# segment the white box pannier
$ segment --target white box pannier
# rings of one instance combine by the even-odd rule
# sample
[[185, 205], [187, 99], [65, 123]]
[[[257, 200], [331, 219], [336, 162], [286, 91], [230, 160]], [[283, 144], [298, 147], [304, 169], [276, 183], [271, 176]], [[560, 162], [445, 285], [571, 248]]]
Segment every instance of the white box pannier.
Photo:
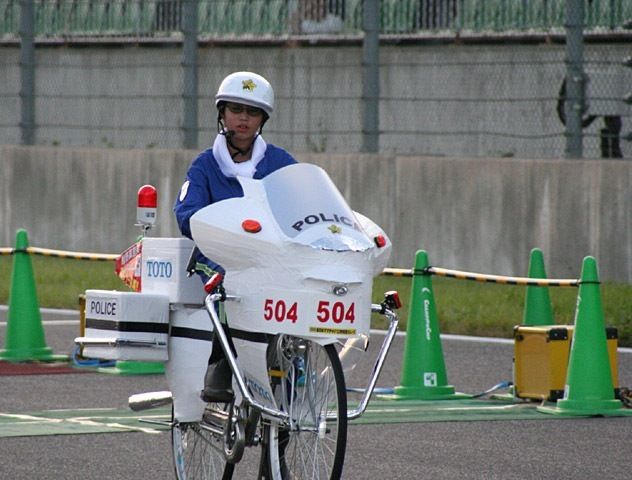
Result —
[[75, 342], [83, 346], [83, 357], [118, 360], [157, 361], [168, 361], [169, 311], [169, 297], [165, 295], [99, 290], [86, 290], [85, 319], [85, 336], [76, 338]]
[[193, 242], [187, 238], [163, 238], [145, 237], [142, 242], [141, 292], [146, 293], [167, 295], [171, 303], [194, 304], [203, 305], [205, 294], [202, 283], [197, 275], [188, 278], [186, 270], [187, 264], [194, 246]]

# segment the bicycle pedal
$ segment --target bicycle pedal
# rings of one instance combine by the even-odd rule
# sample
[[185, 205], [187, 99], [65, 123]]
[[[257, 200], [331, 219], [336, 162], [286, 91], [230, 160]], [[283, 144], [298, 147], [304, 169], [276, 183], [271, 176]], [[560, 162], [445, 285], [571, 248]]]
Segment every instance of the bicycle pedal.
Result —
[[223, 426], [227, 423], [229, 418], [229, 414], [227, 411], [223, 410], [207, 405], [203, 413], [202, 417], [204, 422], [211, 424], [219, 426]]

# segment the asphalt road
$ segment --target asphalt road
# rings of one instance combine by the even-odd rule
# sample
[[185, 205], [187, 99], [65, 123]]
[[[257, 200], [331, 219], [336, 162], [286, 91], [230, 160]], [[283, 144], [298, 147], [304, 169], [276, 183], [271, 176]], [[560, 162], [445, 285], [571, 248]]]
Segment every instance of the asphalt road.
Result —
[[[346, 479], [559, 479], [609, 479], [628, 478], [632, 446], [629, 436], [632, 426], [632, 417], [611, 418], [575, 418], [562, 420], [458, 421], [400, 424], [354, 425], [350, 426], [344, 475]], [[129, 433], [42, 436], [0, 438], [0, 479], [24, 480], [41, 479], [173, 479], [169, 433], [157, 434]], [[84, 373], [79, 374], [12, 376], [0, 376], [0, 413], [22, 413], [53, 409], [102, 408], [125, 408], [130, 394], [168, 389], [163, 375], [125, 376]], [[510, 343], [501, 343], [445, 338], [442, 343], [449, 381], [459, 392], [478, 393], [504, 380], [511, 380], [513, 347]], [[57, 353], [69, 352], [78, 330], [78, 325], [52, 325], [45, 323], [47, 344]], [[391, 387], [399, 383], [404, 337], [397, 337], [378, 385]], [[632, 353], [625, 352], [618, 355], [620, 386], [632, 385]], [[253, 478], [259, 451], [247, 452], [235, 478]], [[363, 386], [369, 367], [361, 365], [348, 378], [349, 386]], [[44, 315], [45, 320], [77, 319], [77, 315], [66, 313], [60, 316]], [[381, 341], [381, 335], [374, 335], [368, 357]], [[6, 326], [0, 323], [0, 345], [4, 346]], [[0, 322], [5, 322], [4, 312], [0, 311]]]

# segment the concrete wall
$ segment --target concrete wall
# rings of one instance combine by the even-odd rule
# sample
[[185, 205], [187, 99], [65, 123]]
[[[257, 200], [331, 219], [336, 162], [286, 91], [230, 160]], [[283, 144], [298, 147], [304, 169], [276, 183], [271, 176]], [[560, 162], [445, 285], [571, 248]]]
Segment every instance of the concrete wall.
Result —
[[[296, 157], [301, 161], [315, 163], [326, 169], [353, 209], [367, 215], [385, 228], [395, 244], [392, 267], [412, 267], [415, 250], [426, 249], [433, 265], [470, 271], [510, 275], [526, 275], [530, 250], [535, 247], [543, 249], [549, 278], [575, 278], [579, 276], [583, 256], [595, 255], [603, 279], [632, 282], [632, 162], [609, 160], [551, 160], [481, 159], [393, 156], [303, 154]], [[128, 246], [140, 232], [135, 223], [137, 189], [146, 182], [155, 185], [159, 193], [158, 227], [152, 233], [156, 236], [178, 236], [171, 208], [190, 162], [197, 152], [168, 150], [133, 150], [5, 146], [0, 146], [0, 246], [13, 247], [16, 229], [27, 228], [32, 246], [99, 253], [118, 253]]]

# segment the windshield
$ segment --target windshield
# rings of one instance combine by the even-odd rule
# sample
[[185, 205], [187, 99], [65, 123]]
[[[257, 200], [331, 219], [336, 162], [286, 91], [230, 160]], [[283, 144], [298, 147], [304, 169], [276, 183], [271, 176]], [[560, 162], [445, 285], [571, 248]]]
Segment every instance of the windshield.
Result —
[[298, 164], [283, 168], [264, 178], [265, 190], [273, 216], [285, 235], [300, 243], [327, 250], [342, 251], [346, 250], [361, 251], [371, 248], [373, 244], [360, 226], [353, 212], [326, 173], [319, 167], [309, 164]]

